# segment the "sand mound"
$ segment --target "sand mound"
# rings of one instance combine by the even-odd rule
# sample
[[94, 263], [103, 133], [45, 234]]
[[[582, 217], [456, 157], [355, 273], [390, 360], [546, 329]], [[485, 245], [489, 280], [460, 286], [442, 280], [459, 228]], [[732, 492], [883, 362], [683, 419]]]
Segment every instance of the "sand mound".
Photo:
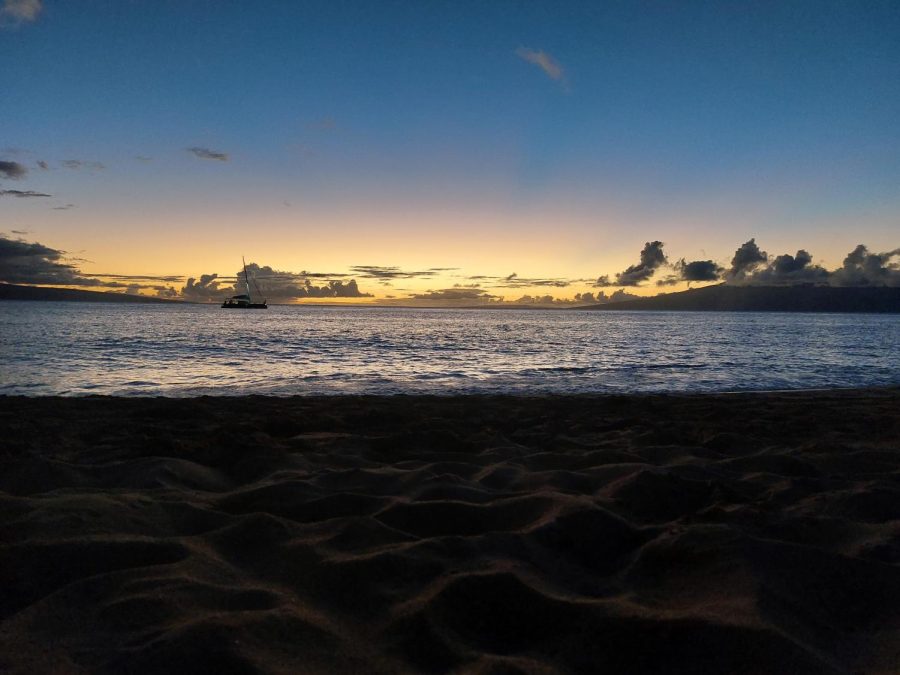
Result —
[[678, 397], [532, 397], [125, 400], [3, 398], [0, 413], [0, 671], [15, 673], [282, 673], [311, 672], [638, 673], [890, 673], [900, 666], [900, 390], [860, 392]]

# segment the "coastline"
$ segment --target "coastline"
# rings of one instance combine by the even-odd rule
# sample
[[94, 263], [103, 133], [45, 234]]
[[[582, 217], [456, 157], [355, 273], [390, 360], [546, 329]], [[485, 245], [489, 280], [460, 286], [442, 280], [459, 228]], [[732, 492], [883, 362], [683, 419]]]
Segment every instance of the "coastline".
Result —
[[11, 672], [282, 672], [413, 671], [538, 672], [890, 672], [900, 657], [900, 387], [889, 388], [688, 394], [240, 397], [0, 397], [0, 530], [2, 537], [0, 669]]

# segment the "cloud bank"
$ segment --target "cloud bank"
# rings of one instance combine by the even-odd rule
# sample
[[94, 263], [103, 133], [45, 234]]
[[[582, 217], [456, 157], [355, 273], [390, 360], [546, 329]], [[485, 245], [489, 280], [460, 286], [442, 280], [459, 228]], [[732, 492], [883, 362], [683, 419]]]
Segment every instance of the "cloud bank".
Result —
[[[321, 275], [304, 272], [296, 273], [275, 270], [269, 266], [261, 266], [255, 263], [251, 263], [246, 266], [251, 280], [251, 290], [254, 296], [258, 294], [270, 302], [277, 303], [312, 298], [324, 299], [333, 298], [364, 298], [373, 296], [360, 290], [356, 280], [330, 279], [319, 286], [311, 280]], [[243, 270], [239, 270], [234, 276], [226, 279], [216, 274], [203, 274], [199, 278], [189, 277], [178, 295], [187, 300], [198, 302], [220, 301], [229, 296], [244, 293]]]

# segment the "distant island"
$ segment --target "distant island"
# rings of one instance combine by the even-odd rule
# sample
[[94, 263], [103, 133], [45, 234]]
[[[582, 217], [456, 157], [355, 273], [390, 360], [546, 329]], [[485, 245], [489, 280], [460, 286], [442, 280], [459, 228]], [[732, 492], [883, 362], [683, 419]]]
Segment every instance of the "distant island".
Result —
[[[567, 308], [558, 306], [553, 308], [595, 311], [731, 311], [878, 313], [900, 313], [900, 287], [836, 287], [807, 285], [785, 286], [740, 286], [720, 284], [717, 285], [637, 299]], [[128, 294], [53, 287], [24, 286], [0, 282], [0, 300], [58, 301], [124, 303], [183, 303], [186, 301]], [[490, 304], [459, 308], [464, 309], [508, 309], [531, 310], [548, 308], [540, 305], [506, 305]], [[390, 305], [394, 308], [403, 306]], [[354, 305], [343, 305], [348, 308]]]
[[613, 303], [580, 307], [581, 310], [622, 311], [646, 310], [667, 311], [758, 311], [791, 312], [891, 313], [900, 313], [900, 288], [890, 287], [839, 287], [806, 285], [790, 286], [739, 286], [720, 284], [696, 289]]
[[85, 302], [132, 303], [178, 303], [182, 301], [121, 293], [93, 291], [53, 287], [28, 286], [0, 283], [0, 300], [62, 301]]

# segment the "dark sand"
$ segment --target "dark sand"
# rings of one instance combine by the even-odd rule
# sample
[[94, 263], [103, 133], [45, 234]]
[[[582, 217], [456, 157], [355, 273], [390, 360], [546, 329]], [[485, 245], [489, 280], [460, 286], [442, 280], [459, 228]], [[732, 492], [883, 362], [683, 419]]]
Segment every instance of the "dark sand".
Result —
[[559, 672], [808, 673], [900, 671], [900, 389], [874, 391], [715, 396], [216, 399], [0, 399], [0, 671], [19, 673]]

